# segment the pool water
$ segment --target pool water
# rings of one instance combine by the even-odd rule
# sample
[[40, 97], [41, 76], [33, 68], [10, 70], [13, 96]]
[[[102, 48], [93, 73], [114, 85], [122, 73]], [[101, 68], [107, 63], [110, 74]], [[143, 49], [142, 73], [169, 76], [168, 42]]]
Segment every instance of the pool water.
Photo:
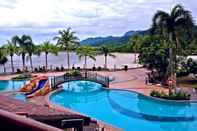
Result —
[[9, 97], [13, 97], [12, 98], [24, 101], [27, 101], [25, 95], [21, 93], [14, 93]]
[[18, 90], [28, 82], [27, 80], [22, 80], [18, 81], [17, 79], [17, 81], [13, 80], [0, 80], [0, 92], [3, 91], [17, 91]]
[[93, 82], [85, 81], [75, 81], [63, 84], [64, 90], [53, 94], [49, 99], [54, 103], [81, 113], [113, 125], [117, 127], [121, 128], [127, 131], [148, 131], [146, 130], [155, 131], [195, 131], [197, 128], [197, 103], [182, 103], [168, 102], [156, 100], [144, 96], [133, 92], [118, 90], [109, 90], [105, 89], [99, 84]]

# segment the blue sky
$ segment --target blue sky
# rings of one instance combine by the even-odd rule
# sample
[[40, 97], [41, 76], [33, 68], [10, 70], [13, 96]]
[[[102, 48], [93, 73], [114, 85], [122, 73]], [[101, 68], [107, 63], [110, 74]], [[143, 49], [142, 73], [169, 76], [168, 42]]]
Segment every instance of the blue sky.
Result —
[[24, 34], [31, 35], [35, 43], [40, 43], [45, 40], [51, 40], [56, 35], [58, 30], [65, 28], [70, 27], [75, 31], [77, 36], [82, 40], [88, 37], [107, 36], [112, 35], [117, 36], [122, 35], [126, 32], [130, 30], [141, 30], [146, 29], [150, 27], [152, 18], [154, 13], [158, 10], [170, 11], [174, 4], [181, 4], [187, 9], [191, 11], [195, 21], [197, 20], [197, 0], [0, 0], [0, 45], [4, 44], [14, 35], [20, 35]]

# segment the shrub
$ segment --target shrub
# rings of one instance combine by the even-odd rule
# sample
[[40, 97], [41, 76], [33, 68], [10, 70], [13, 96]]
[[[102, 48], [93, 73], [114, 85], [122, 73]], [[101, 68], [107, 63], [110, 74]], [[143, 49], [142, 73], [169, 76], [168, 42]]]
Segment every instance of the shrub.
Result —
[[185, 68], [184, 67], [180, 69], [177, 69], [176, 74], [177, 72], [177, 77], [179, 77], [188, 76], [190, 72]]
[[125, 72], [126, 71], [128, 70], [128, 66], [126, 64], [124, 67]]
[[76, 77], [77, 76], [81, 76], [81, 72], [78, 70], [73, 70], [64, 74], [66, 75], [64, 76]]
[[190, 100], [190, 94], [189, 94], [186, 92], [181, 92], [183, 91], [171, 93], [169, 96], [168, 94], [164, 92], [160, 92], [155, 90], [152, 91], [151, 91], [150, 95], [153, 97], [161, 98], [171, 100]]
[[102, 67], [100, 65], [97, 70], [100, 71], [102, 70]]
[[13, 80], [17, 80], [30, 79], [34, 76], [31, 75], [31, 73], [23, 73], [25, 74], [21, 74], [11, 79]]
[[19, 69], [17, 69], [17, 73], [21, 73], [22, 71]]
[[81, 76], [81, 72], [78, 70], [73, 70], [70, 72], [71, 76]]
[[60, 71], [60, 68], [58, 67], [57, 66], [55, 70], [57, 71]]

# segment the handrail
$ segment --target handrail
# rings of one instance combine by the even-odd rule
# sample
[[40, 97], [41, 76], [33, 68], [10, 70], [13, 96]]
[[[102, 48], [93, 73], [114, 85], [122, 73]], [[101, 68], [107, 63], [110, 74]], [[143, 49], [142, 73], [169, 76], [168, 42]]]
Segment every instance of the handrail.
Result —
[[109, 87], [109, 77], [107, 76], [103, 76], [96, 73], [88, 72], [81, 72], [81, 75], [77, 76], [69, 76], [65, 75], [65, 74], [60, 76], [56, 76], [52, 77], [51, 82], [51, 87], [54, 88], [58, 86], [58, 85], [63, 83], [66, 82], [77, 80], [87, 80], [96, 82], [101, 84], [106, 87]]
[[20, 130], [37, 131], [62, 131], [64, 130], [54, 127], [53, 127], [49, 125], [36, 121], [32, 119], [17, 115], [13, 113], [0, 109], [0, 120], [1, 124], [0, 125], [0, 129], [9, 130]]

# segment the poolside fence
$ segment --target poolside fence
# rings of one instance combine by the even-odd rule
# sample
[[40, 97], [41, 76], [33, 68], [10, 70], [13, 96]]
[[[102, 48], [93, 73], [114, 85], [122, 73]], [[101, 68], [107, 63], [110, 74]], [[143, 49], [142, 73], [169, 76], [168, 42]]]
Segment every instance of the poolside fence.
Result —
[[77, 76], [67, 76], [66, 74], [59, 76], [55, 76], [51, 78], [51, 86], [52, 88], [56, 88], [59, 85], [66, 82], [78, 80], [86, 80], [95, 82], [99, 83], [108, 88], [109, 86], [109, 81], [110, 81], [108, 76], [103, 76], [96, 73], [90, 72], [81, 72], [81, 75]]

